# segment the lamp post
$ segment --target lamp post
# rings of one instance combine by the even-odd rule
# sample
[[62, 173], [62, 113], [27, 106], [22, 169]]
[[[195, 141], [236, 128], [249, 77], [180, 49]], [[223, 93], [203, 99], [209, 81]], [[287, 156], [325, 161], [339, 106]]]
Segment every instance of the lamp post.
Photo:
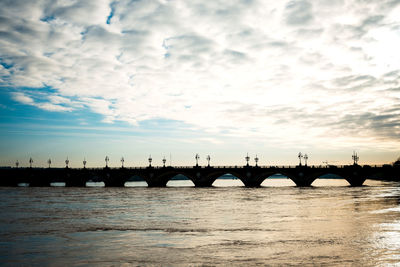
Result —
[[197, 154], [195, 155], [196, 163], [196, 168], [198, 165], [198, 161], [200, 158], [199, 154]]
[[51, 162], [52, 164], [50, 157], [47, 162], [48, 164], [48, 168], [52, 167], [51, 166]]
[[122, 166], [121, 164], [121, 168], [124, 168], [124, 157], [121, 157], [121, 161], [120, 159]]
[[108, 167], [109, 158], [107, 155], [105, 158], [106, 166], [107, 169]]
[[151, 167], [152, 158], [150, 154], [148, 159], [149, 163], [149, 167]]
[[259, 159], [257, 155], [256, 155], [255, 159], [254, 159], [256, 164], [254, 165], [257, 167], [258, 167], [258, 163]]
[[208, 163], [208, 167], [210, 167], [210, 160], [211, 158], [209, 154], [206, 159], [207, 159]]
[[65, 159], [66, 168], [68, 168], [69, 161], [68, 156], [66, 160]]
[[298, 155], [299, 161], [299, 166], [303, 165], [301, 163], [301, 159], [303, 156], [301, 152], [300, 151]]
[[166, 159], [164, 155], [162, 162], [163, 162], [163, 167], [165, 167], [166, 161]]
[[29, 160], [30, 168], [32, 168], [33, 161], [32, 156]]
[[307, 165], [308, 156], [306, 153], [304, 156], [305, 164], [306, 167]]
[[249, 162], [250, 158], [247, 152], [247, 156], [245, 158], [246, 162], [246, 166], [249, 166]]
[[19, 161], [17, 160], [15, 164], [17, 169], [19, 166]]
[[83, 162], [84, 170], [86, 167], [87, 162], [85, 158], [84, 158]]
[[352, 158], [353, 160], [353, 165], [358, 165], [359, 156], [358, 155], [354, 150], [353, 152]]

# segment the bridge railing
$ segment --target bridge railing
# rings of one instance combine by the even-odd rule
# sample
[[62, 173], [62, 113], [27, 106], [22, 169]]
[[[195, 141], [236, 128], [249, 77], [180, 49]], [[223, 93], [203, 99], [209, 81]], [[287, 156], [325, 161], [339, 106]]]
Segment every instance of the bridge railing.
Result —
[[[281, 169], [289, 168], [293, 168], [300, 167], [297, 165], [263, 165], [257, 166], [251, 165], [247, 166], [243, 165], [228, 165], [226, 166], [165, 166], [167, 167], [159, 166], [153, 166], [150, 168], [157, 169], [163, 169], [167, 168], [180, 169], [190, 169], [195, 168], [204, 169], [208, 168], [221, 169], [232, 169], [255, 168], [270, 169], [274, 168]], [[328, 169], [332, 168], [344, 168], [352, 165], [309, 165], [306, 167], [313, 168], [324, 168]], [[42, 170], [50, 169], [55, 170], [60, 170], [67, 169], [64, 167], [53, 167], [49, 168], [45, 167], [34, 167], [31, 169]], [[102, 170], [105, 168], [103, 167], [95, 167], [91, 168], [68, 168], [74, 170], [90, 170], [88, 171]], [[393, 165], [383, 164], [377, 165], [363, 165], [360, 167], [369, 167], [376, 168], [389, 167], [393, 167]], [[148, 169], [148, 166], [141, 166], [139, 167], [124, 167], [124, 169], [133, 170], [141, 170]], [[121, 167], [109, 167], [109, 169], [115, 170], [117, 169], [121, 169]], [[21, 167], [18, 169], [30, 169], [27, 167]], [[16, 169], [18, 168], [12, 167], [11, 167], [5, 169]]]

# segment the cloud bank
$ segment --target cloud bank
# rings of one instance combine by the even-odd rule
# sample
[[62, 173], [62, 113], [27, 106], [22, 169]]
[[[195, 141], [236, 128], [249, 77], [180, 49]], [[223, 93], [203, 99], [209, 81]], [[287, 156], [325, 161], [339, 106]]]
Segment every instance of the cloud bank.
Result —
[[259, 1], [255, 0], [219, 1], [124, 1], [89, 0], [85, 1], [49, 1], [1, 0], [0, 5], [0, 85], [4, 88], [15, 88], [11, 98], [21, 103], [56, 112], [67, 112], [85, 107], [103, 116], [106, 122], [124, 121], [136, 125], [146, 120], [161, 119], [179, 121], [217, 136], [240, 136], [288, 146], [298, 143], [310, 143], [326, 146], [367, 144], [371, 147], [394, 149], [400, 145], [400, 20], [400, 1], [352, 1], [340, 0], [318, 1], [297, 0], [291, 1]]

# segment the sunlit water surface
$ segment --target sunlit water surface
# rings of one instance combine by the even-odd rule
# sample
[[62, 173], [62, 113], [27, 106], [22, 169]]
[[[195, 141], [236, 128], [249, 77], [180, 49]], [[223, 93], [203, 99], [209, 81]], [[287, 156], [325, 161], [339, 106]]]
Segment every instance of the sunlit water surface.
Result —
[[352, 188], [343, 180], [317, 180], [311, 188], [296, 188], [288, 179], [267, 179], [261, 188], [244, 188], [239, 180], [217, 180], [212, 188], [193, 188], [191, 181], [170, 181], [167, 188], [144, 188], [145, 182], [130, 182], [123, 188], [102, 188], [95, 184], [88, 188], [66, 188], [59, 185], [49, 188], [0, 188], [0, 265], [9, 266], [130, 266], [152, 265], [173, 266], [202, 265], [212, 266], [217, 265], [326, 265], [383, 266], [400, 264], [400, 183], [366, 180], [366, 186]]

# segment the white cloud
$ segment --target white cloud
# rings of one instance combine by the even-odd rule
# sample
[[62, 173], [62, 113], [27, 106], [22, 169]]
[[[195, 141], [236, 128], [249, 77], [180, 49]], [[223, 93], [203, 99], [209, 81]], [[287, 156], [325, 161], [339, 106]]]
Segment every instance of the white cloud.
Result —
[[37, 106], [39, 108], [49, 111], [60, 111], [58, 112], [65, 111], [70, 111], [73, 109], [70, 107], [66, 107], [59, 105], [57, 105], [49, 103], [36, 103], [35, 106]]
[[[355, 138], [361, 142], [374, 138], [384, 146], [399, 142], [399, 90], [392, 90], [399, 87], [400, 58], [397, 50], [400, 45], [398, 6], [389, 1], [259, 1], [183, 1], [42, 1], [3, 1], [0, 13], [0, 58], [12, 68], [0, 70], [0, 80], [3, 85], [40, 88], [45, 84], [57, 90], [48, 94], [43, 101], [35, 101], [36, 91], [13, 93], [13, 100], [51, 111], [68, 111], [86, 106], [95, 112], [103, 115], [106, 122], [121, 120], [137, 125], [141, 121], [158, 118], [182, 121], [204, 131], [252, 137], [289, 146], [296, 142], [326, 144], [340, 132], [343, 144], [351, 145]], [[383, 120], [385, 124], [376, 124], [376, 120]], [[381, 119], [388, 114], [392, 119]]]
[[[14, 100], [23, 104], [34, 106], [48, 111], [56, 111], [60, 112], [65, 111], [71, 111], [73, 110], [72, 106], [76, 106], [76, 104], [65, 98], [53, 95], [54, 96], [50, 96], [47, 98], [51, 101], [49, 102], [40, 102], [36, 101], [31, 97], [21, 92], [15, 92], [11, 94]], [[66, 106], [60, 105], [58, 104], [70, 104], [70, 106]]]
[[24, 104], [33, 104], [34, 102], [34, 100], [30, 97], [25, 95], [25, 94], [17, 92], [16, 92], [12, 94], [12, 97], [14, 100]]

